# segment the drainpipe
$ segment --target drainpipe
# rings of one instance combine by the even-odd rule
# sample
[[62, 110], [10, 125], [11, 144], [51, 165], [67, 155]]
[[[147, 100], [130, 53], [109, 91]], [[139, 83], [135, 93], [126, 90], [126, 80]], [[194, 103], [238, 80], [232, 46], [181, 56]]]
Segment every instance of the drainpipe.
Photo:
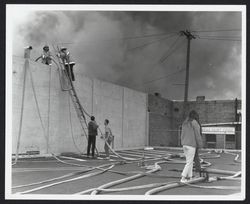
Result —
[[235, 100], [235, 121], [238, 122], [238, 113], [237, 115], [238, 102], [237, 97]]
[[[239, 127], [238, 129], [239, 125], [237, 123], [235, 126], [235, 145], [237, 150], [239, 145], [238, 144], [238, 138], [236, 138], [240, 136], [240, 134], [238, 134]], [[235, 121], [238, 122], [239, 120], [238, 114], [237, 111], [238, 105], [238, 101], [236, 97], [235, 102]]]

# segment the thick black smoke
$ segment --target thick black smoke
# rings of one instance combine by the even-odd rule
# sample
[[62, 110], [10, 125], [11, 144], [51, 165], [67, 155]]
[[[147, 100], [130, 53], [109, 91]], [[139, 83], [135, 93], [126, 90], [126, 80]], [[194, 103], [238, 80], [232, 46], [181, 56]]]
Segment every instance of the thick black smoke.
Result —
[[[167, 39], [162, 39], [167, 36], [157, 36], [129, 39], [127, 37], [176, 32], [183, 30], [206, 31], [232, 29], [241, 29], [241, 14], [236, 12], [152, 12], [98, 11], [37, 11], [32, 14], [23, 22], [15, 25], [13, 39], [13, 50], [16, 55], [22, 54], [22, 47], [27, 44], [33, 45], [35, 49], [33, 58], [41, 52], [41, 48], [45, 44], [68, 47], [77, 63], [77, 68], [87, 75], [142, 91], [149, 92], [159, 92], [165, 97], [171, 99], [183, 99], [184, 93], [184, 86], [175, 84], [183, 84], [185, 78], [186, 48], [187, 41], [184, 36], [180, 36], [174, 48], [179, 48], [162, 63], [159, 62], [177, 38], [177, 34]], [[204, 95], [209, 99], [227, 99], [241, 96], [241, 43], [236, 41], [210, 40], [200, 39], [198, 37], [191, 42], [189, 99], [193, 99], [198, 95]], [[220, 36], [224, 37], [233, 36], [240, 36], [241, 32], [224, 32], [200, 32], [194, 33], [200, 36]], [[145, 46], [139, 47], [148, 43], [152, 43]]]

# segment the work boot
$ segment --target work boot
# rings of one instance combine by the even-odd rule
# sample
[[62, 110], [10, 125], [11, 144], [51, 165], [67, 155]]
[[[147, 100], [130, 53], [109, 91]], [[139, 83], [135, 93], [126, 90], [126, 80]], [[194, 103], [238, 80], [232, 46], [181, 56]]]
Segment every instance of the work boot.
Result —
[[181, 183], [185, 183], [188, 182], [188, 179], [184, 177], [182, 177], [180, 181]]

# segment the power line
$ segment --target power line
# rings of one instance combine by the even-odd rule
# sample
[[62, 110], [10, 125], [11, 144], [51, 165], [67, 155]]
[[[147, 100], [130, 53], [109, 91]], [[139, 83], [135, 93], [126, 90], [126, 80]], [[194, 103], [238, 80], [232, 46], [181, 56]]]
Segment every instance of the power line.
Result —
[[168, 39], [177, 35], [175, 34], [164, 38], [159, 39], [146, 43], [133, 48], [128, 49], [127, 51], [131, 51], [135, 50], [139, 48], [141, 48], [154, 43], [158, 42], [162, 40]]
[[[157, 37], [167, 35], [174, 34], [178, 34], [178, 32], [167, 32], [169, 33], [165, 32], [167, 33], [150, 34], [149, 35], [133, 36], [129, 37], [117, 38], [104, 39], [101, 41], [107, 41], [122, 40], [130, 40], [144, 38]], [[94, 42], [97, 40], [89, 40], [85, 41], [71, 42], [59, 42], [56, 44], [62, 44], [60, 45], [67, 44], [74, 44], [91, 42], [95, 41]]]
[[[120, 38], [104, 39], [101, 41], [111, 41], [111, 42], [115, 40], [130, 40], [144, 38], [157, 37], [166, 35], [172, 35], [167, 37], [168, 38], [163, 38], [152, 41], [148, 43], [141, 45], [127, 50], [130, 51], [149, 45], [162, 40], [167, 39], [170, 37], [174, 36], [179, 33], [177, 32], [167, 32], [165, 33], [158, 33], [145, 35], [137, 36], [126, 37]], [[228, 29], [224, 30], [203, 30], [191, 31], [194, 32], [218, 32], [235, 31], [241, 31], [241, 29]], [[86, 41], [70, 42], [61, 42], [55, 43], [58, 45], [75, 44], [93, 42], [93, 41], [96, 42], [96, 40], [90, 40]], [[211, 37], [209, 36], [201, 36], [204, 37]], [[224, 37], [231, 37], [229, 36], [221, 36]], [[173, 35], [170, 34], [175, 34]], [[240, 36], [235, 36], [238, 37]], [[219, 35], [218, 37], [220, 37]]]
[[[175, 48], [175, 49], [166, 56], [162, 56], [160, 60], [159, 60], [153, 65], [151, 66], [156, 67], [154, 66], [159, 65], [161, 64], [165, 61], [166, 61], [168, 57], [169, 57], [175, 52], [182, 47], [183, 44], [180, 44], [182, 45]], [[179, 35], [176, 40], [171, 46], [172, 48], [175, 43], [176, 44], [179, 38]], [[156, 72], [154, 71], [158, 68], [154, 69], [151, 69], [151, 71], [149, 74], [150, 76], [153, 71]], [[165, 54], [167, 54], [170, 50], [171, 48], [169, 48]], [[182, 42], [185, 40], [180, 41]]]
[[166, 53], [161, 57], [159, 61], [162, 62], [163, 62], [165, 57], [168, 53], [177, 43], [180, 37], [180, 34], [179, 34], [173, 43], [174, 44], [171, 44]]
[[210, 35], [199, 35], [198, 38], [201, 37], [213, 37], [217, 38], [215, 37], [222, 38], [241, 38], [241, 36], [220, 36], [216, 35], [218, 36]]
[[184, 68], [183, 68], [179, 70], [170, 74], [157, 78], [144, 83], [139, 86], [141, 86], [147, 84], [152, 83], [156, 81], [164, 79], [177, 74], [185, 70]]
[[[181, 44], [173, 50], [172, 51], [172, 52], [167, 55], [161, 62], [162, 63], [166, 61], [168, 57], [170, 57], [174, 52], [175, 54], [175, 50], [176, 51], [182, 47], [184, 45], [182, 44]], [[180, 41], [182, 42], [185, 40]]]
[[222, 38], [197, 38], [200, 39], [205, 40], [203, 39], [208, 40], [216, 40], [229, 41], [242, 41], [240, 39], [236, 39]]
[[164, 33], [154, 34], [146, 35], [138, 36], [126, 37], [120, 39], [128, 40], [133, 39], [144, 38], [151, 37], [160, 36], [172, 34], [176, 34], [179, 32], [170, 32], [168, 33]]
[[235, 31], [241, 31], [241, 29], [226, 29], [222, 30], [201, 30], [191, 31], [194, 32], [222, 32]]
[[[165, 55], [165, 56], [161, 58], [159, 62], [162, 63], [167, 60], [168, 57], [170, 56], [176, 51], [180, 48], [181, 48], [183, 44], [182, 43], [184, 40], [182, 40], [180, 45], [181, 46], [177, 46], [174, 50], [171, 50], [173, 51], [169, 53], [167, 52], [168, 54], [169, 55]], [[168, 51], [170, 51], [170, 49], [176, 44], [179, 39], [180, 36], [179, 36], [176, 42], [172, 44], [173, 46], [171, 46], [171, 47]]]

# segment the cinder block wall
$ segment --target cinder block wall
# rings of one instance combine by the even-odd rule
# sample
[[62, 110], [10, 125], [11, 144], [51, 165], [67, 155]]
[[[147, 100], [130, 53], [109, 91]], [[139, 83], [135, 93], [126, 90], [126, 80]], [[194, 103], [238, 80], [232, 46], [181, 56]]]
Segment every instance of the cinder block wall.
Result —
[[[200, 102], [194, 101], [189, 101], [188, 104], [188, 109], [187, 107], [188, 112], [192, 110], [196, 110], [199, 114], [201, 124], [202, 123], [216, 123], [227, 122], [231, 122], [235, 121], [235, 101], [233, 100], [213, 100], [209, 101], [198, 101]], [[177, 118], [181, 118], [183, 109], [183, 102], [176, 101], [175, 103], [174, 101], [174, 108], [178, 108], [180, 110], [178, 111], [174, 111], [174, 117]], [[239, 102], [238, 106], [240, 109], [241, 105], [241, 102], [239, 99], [238, 103]]]
[[169, 100], [153, 95], [150, 94], [148, 97], [149, 123], [149, 144], [153, 146], [176, 146], [178, 141], [178, 131], [172, 127], [175, 122], [175, 120], [173, 117], [173, 102]]
[[[183, 121], [182, 117], [183, 105], [183, 101], [172, 101], [150, 94], [149, 97], [149, 144], [153, 146], [153, 145], [176, 146], [180, 145], [178, 134], [178, 130]], [[215, 100], [213, 101], [189, 101], [187, 105], [187, 112], [192, 110], [196, 110], [199, 114], [201, 123], [212, 123], [235, 122], [235, 100]], [[237, 148], [240, 148], [240, 139], [241, 135], [236, 133]], [[241, 100], [238, 100], [238, 109], [241, 109]]]
[[[31, 82], [29, 72], [27, 72], [27, 78], [26, 82], [22, 130], [19, 153], [24, 153], [29, 150], [33, 150], [40, 151], [41, 154], [53, 152], [53, 153], [72, 152], [82, 152], [86, 153], [87, 141], [83, 131], [81, 127], [71, 100], [67, 91], [62, 91], [61, 88], [57, 67], [53, 65], [50, 72], [49, 66], [30, 61], [29, 66], [32, 73], [38, 103], [44, 128], [47, 136], [49, 126], [49, 138], [47, 144], [37, 110], [34, 96], [32, 90]], [[103, 133], [104, 127], [103, 123], [106, 118], [110, 120], [110, 125], [115, 138], [114, 145], [115, 149], [146, 146], [147, 142], [148, 123], [147, 118], [147, 94], [95, 79], [91, 79], [85, 76], [83, 72], [83, 68], [76, 65], [75, 72], [76, 81], [74, 82], [75, 88], [82, 105], [90, 114], [95, 116], [98, 123]], [[16, 153], [17, 138], [19, 130], [23, 82], [24, 70], [24, 59], [13, 57], [12, 78], [12, 137], [12, 153]], [[99, 151], [104, 151], [104, 142], [97, 135], [97, 147]], [[48, 114], [49, 102], [49, 80], [51, 76], [50, 101], [50, 114]]]

